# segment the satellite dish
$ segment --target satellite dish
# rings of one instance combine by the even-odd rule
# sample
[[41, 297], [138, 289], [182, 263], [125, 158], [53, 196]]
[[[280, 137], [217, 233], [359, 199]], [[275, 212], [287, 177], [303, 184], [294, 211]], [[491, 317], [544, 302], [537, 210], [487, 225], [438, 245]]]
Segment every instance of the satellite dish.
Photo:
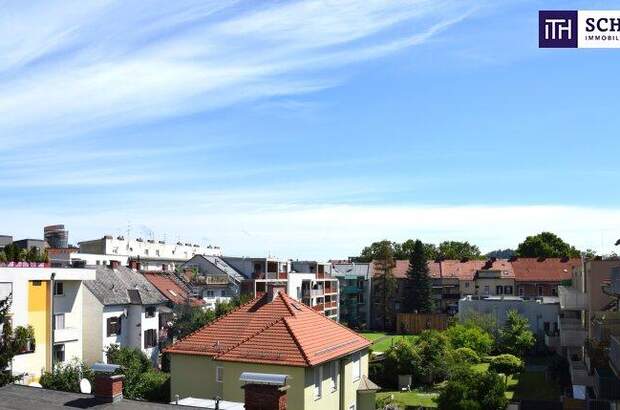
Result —
[[92, 389], [91, 386], [90, 382], [85, 378], [82, 378], [80, 381], [80, 392], [86, 394], [91, 394]]

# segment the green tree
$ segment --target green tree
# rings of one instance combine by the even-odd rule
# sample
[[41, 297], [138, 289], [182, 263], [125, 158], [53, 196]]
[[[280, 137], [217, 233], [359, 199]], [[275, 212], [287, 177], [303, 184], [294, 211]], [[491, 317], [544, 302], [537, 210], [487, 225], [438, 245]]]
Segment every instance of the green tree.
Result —
[[482, 258], [480, 250], [476, 245], [471, 244], [467, 241], [463, 242], [459, 241], [444, 241], [439, 244], [439, 253], [442, 258], [449, 259], [478, 259]]
[[419, 377], [418, 366], [420, 359], [419, 354], [410, 341], [405, 338], [399, 338], [394, 344], [389, 347], [385, 353], [385, 359], [382, 364], [382, 369], [383, 373], [379, 378], [390, 386], [396, 386], [398, 381], [398, 375], [411, 375], [415, 378]]
[[123, 395], [130, 399], [148, 400], [165, 402], [169, 402], [170, 391], [169, 382], [169, 374], [157, 371], [151, 367], [151, 363], [144, 353], [138, 348], [123, 347], [113, 344], [106, 349], [106, 356], [108, 363], [117, 364], [121, 366], [119, 373], [123, 374], [125, 378], [123, 385]]
[[425, 330], [420, 335], [415, 346], [419, 359], [417, 364], [419, 375], [419, 380], [422, 384], [431, 385], [437, 382], [443, 381], [446, 377], [449, 369], [451, 352], [448, 339], [443, 333], [435, 330]]
[[384, 240], [374, 267], [380, 272], [374, 279], [374, 297], [377, 315], [382, 320], [382, 327], [384, 330], [393, 329], [394, 325], [395, 308], [394, 299], [396, 295], [397, 287], [396, 281], [392, 273], [395, 264], [393, 256], [393, 248], [390, 242]]
[[361, 262], [370, 262], [376, 259], [382, 259], [387, 251], [390, 253], [393, 258], [395, 254], [395, 246], [399, 244], [385, 239], [385, 240], [374, 242], [369, 246], [365, 247], [362, 251], [358, 260]]
[[519, 358], [511, 354], [501, 354], [493, 358], [489, 366], [489, 370], [497, 373], [501, 373], [505, 375], [505, 383], [507, 386], [508, 377], [512, 375], [520, 372], [524, 370], [524, 365], [523, 361]]
[[533, 236], [528, 236], [525, 241], [519, 244], [516, 252], [519, 257], [541, 257], [545, 258], [562, 257], [580, 257], [580, 251], [573, 246], [565, 242], [558, 236], [550, 232], [543, 232]]
[[456, 349], [461, 348], [469, 348], [475, 351], [479, 355], [485, 355], [490, 353], [494, 344], [494, 339], [492, 335], [486, 331], [476, 326], [467, 326], [460, 324], [454, 324], [445, 331], [445, 334], [448, 338], [452, 347]]
[[460, 367], [450, 377], [448, 381], [442, 389], [436, 400], [439, 410], [502, 410], [506, 408], [508, 402], [505, 396], [505, 383], [497, 373], [493, 372], [488, 372], [478, 373], [467, 367]]
[[35, 339], [34, 336], [34, 329], [30, 326], [25, 327], [19, 326], [13, 329], [9, 314], [9, 309], [11, 305], [11, 295], [0, 301], [0, 387], [14, 380], [9, 369], [11, 363], [15, 355], [34, 348]]
[[485, 255], [486, 258], [490, 258], [494, 257], [498, 259], [508, 259], [513, 257], [516, 256], [516, 251], [512, 249], [508, 248], [504, 249], [500, 249], [489, 252]]
[[42, 375], [39, 382], [43, 388], [62, 391], [80, 393], [80, 382], [82, 378], [86, 378], [94, 386], [94, 373], [90, 367], [84, 363], [76, 360], [66, 363], [57, 363], [54, 367], [53, 371], [45, 371]]
[[473, 349], [466, 347], [461, 347], [453, 350], [453, 357], [457, 363], [461, 363], [474, 364], [480, 363], [480, 356]]
[[[409, 259], [412, 252], [417, 241], [412, 239], [408, 239], [400, 245], [400, 253], [397, 252], [395, 255], [396, 259]], [[423, 243], [425, 259], [430, 260], [436, 260], [439, 256], [439, 252], [436, 245], [428, 243]]]
[[409, 268], [407, 273], [408, 279], [408, 293], [405, 300], [407, 311], [412, 312], [430, 313], [433, 309], [433, 303], [432, 286], [424, 245], [420, 240], [416, 240], [410, 255], [409, 262]]
[[521, 315], [515, 310], [510, 310], [507, 315], [507, 319], [504, 325], [499, 332], [500, 350], [505, 353], [509, 353], [522, 358], [528, 350], [534, 346], [535, 342], [535, 338], [533, 333], [529, 328], [529, 323], [528, 319]]

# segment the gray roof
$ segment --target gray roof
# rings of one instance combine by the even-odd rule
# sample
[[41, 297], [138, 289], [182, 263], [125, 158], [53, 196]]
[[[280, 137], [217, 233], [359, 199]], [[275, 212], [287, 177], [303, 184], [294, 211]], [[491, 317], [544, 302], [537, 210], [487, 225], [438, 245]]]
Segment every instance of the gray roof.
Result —
[[153, 409], [157, 410], [196, 409], [196, 407], [155, 403], [143, 401], [137, 401], [124, 399], [114, 403], [103, 403], [99, 401], [92, 395], [64, 392], [13, 384], [2, 387], [0, 387], [0, 395], [1, 399], [0, 408], [4, 409], [19, 410], [46, 409], [72, 408], [75, 409], [88, 409], [92, 408], [99, 409], [128, 410], [140, 410]]
[[234, 279], [239, 282], [240, 282], [246, 279], [246, 277], [240, 273], [221, 258], [216, 256], [195, 255], [203, 258], [213, 265], [221, 271]]
[[333, 276], [362, 276], [367, 279], [370, 273], [370, 263], [350, 263], [348, 264], [333, 264], [334, 271], [332, 273]]
[[84, 281], [84, 284], [102, 304], [107, 305], [140, 304], [150, 305], [151, 304], [162, 304], [168, 301], [143, 275], [127, 267], [119, 267], [115, 269], [111, 269], [105, 266], [98, 266], [96, 270], [96, 280]]

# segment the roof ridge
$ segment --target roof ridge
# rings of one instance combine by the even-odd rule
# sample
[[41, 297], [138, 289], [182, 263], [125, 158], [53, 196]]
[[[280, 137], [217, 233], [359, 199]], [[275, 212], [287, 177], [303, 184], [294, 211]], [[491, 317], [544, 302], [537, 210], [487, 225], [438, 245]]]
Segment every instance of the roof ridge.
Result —
[[289, 296], [285, 294], [287, 293], [283, 293], [280, 291], [279, 290], [278, 294], [283, 301], [288, 310], [294, 318], [295, 316], [296, 318], [296, 314], [290, 305], [290, 301], [287, 300], [287, 298], [284, 298], [283, 295]]
[[[327, 317], [323, 314], [311, 308], [306, 305], [304, 305], [307, 309], [309, 311], [325, 319], [330, 321], [346, 330], [350, 333], [364, 340], [369, 342], [370, 346], [370, 342], [366, 339], [361, 336], [360, 335], [349, 328], [336, 321], [331, 319]], [[289, 298], [291, 297], [287, 295], [288, 299]]]
[[283, 317], [283, 320], [286, 327], [288, 331], [302, 355], [304, 359], [304, 360], [308, 366], [312, 366], [311, 365], [310, 361], [305, 351], [302, 347], [296, 335], [289, 325], [288, 320], [289, 318]]
[[221, 316], [199, 328], [189, 333], [183, 337], [178, 339], [174, 343], [164, 350], [164, 353], [170, 349], [174, 348], [175, 345], [204, 329], [213, 325], [221, 320], [226, 317], [255, 301], [261, 300], [259, 296], [245, 303], [240, 305], [231, 311], [226, 314]]
[[225, 350], [214, 355], [214, 358], [227, 354], [241, 345], [257, 336], [276, 324], [280, 321], [286, 317], [281, 317], [279, 318], [267, 323], [267, 324], [252, 334], [248, 336], [229, 348]]

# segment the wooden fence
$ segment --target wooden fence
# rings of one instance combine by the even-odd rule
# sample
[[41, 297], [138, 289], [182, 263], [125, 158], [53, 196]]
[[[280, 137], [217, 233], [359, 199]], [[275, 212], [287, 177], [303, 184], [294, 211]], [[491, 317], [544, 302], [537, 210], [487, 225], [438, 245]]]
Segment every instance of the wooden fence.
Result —
[[427, 314], [405, 313], [397, 313], [397, 333], [401, 334], [405, 333], [410, 334], [418, 334], [427, 329], [444, 330], [448, 327], [449, 321], [449, 316], [445, 314]]

